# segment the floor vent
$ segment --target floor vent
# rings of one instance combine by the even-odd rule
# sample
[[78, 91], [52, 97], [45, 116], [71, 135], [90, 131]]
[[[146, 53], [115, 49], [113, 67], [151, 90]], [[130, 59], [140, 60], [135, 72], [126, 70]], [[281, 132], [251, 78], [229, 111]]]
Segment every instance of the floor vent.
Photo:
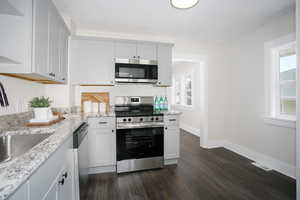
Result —
[[265, 171], [272, 171], [272, 169], [259, 163], [255, 162], [254, 162], [251, 164]]

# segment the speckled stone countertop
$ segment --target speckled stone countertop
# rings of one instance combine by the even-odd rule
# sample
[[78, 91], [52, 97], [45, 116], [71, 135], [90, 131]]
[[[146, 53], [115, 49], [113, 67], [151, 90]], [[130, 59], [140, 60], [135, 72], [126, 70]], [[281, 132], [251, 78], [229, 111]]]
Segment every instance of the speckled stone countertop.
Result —
[[0, 200], [5, 200], [17, 190], [50, 156], [71, 136], [74, 130], [80, 126], [80, 124], [86, 120], [86, 116], [74, 115], [67, 115], [65, 120], [57, 124], [53, 125], [49, 127], [41, 128], [17, 127], [12, 128], [5, 130], [0, 133], [0, 136], [12, 135], [39, 134], [47, 134], [51, 133], [51, 135], [40, 143], [35, 146], [27, 152], [11, 161], [0, 165]]

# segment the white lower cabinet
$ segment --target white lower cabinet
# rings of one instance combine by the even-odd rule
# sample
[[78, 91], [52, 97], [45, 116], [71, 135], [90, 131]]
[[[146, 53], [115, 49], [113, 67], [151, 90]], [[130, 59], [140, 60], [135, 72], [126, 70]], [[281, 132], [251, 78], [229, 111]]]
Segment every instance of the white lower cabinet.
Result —
[[112, 167], [116, 165], [116, 138], [115, 121], [115, 117], [103, 117], [101, 118], [90, 118], [89, 121], [89, 158], [89, 168], [99, 168], [100, 171], [102, 167]]
[[73, 181], [74, 181], [72, 172], [74, 163], [72, 159], [73, 155], [71, 154], [73, 143], [73, 139], [74, 138], [70, 137], [48, 160], [30, 177], [28, 181], [21, 186], [8, 200], [21, 200], [19, 199], [30, 200], [73, 200], [75, 188], [73, 188]]
[[164, 117], [165, 124], [164, 135], [164, 156], [165, 160], [175, 160], [179, 158], [180, 156], [180, 136], [179, 119], [177, 115], [168, 115]]
[[179, 140], [180, 132], [178, 127], [165, 127], [164, 136], [164, 158], [167, 159], [174, 159], [179, 158]]
[[9, 199], [10, 200], [29, 200], [28, 196], [29, 182], [27, 182], [19, 188], [16, 193], [12, 195]]

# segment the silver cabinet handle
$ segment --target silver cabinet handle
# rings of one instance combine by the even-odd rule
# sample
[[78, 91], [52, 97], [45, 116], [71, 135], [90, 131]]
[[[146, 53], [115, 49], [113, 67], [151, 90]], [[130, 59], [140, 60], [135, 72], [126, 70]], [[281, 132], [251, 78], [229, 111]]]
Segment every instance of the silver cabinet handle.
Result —
[[99, 122], [99, 124], [107, 124], [109, 122]]
[[169, 119], [170, 122], [175, 121], [177, 120], [175, 119]]

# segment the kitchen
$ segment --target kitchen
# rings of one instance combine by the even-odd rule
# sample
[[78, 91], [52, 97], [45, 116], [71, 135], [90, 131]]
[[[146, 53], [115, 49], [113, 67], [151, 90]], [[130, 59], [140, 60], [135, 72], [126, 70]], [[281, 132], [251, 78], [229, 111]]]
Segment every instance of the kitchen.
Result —
[[[5, 29], [1, 29], [0, 66], [0, 137], [0, 199], [54, 200], [65, 199], [197, 199], [201, 197], [207, 199], [242, 199], [244, 186], [233, 176], [225, 175], [235, 169], [239, 175], [240, 164], [249, 162], [244, 156], [274, 170], [274, 175], [267, 172], [257, 172], [258, 168], [253, 165], [247, 167], [248, 177], [259, 181], [259, 173], [265, 173], [266, 177], [290, 188], [296, 187], [293, 169], [288, 161], [287, 170], [269, 164], [238, 151], [228, 144], [225, 131], [229, 130], [227, 120], [235, 117], [230, 112], [227, 116], [227, 92], [229, 88], [227, 78], [231, 76], [222, 65], [228, 66], [228, 57], [223, 53], [226, 48], [216, 43], [210, 45], [203, 42], [199, 52], [193, 41], [182, 40], [181, 36], [174, 37], [159, 24], [157, 34], [146, 34], [152, 27], [150, 21], [158, 19], [154, 16], [147, 16], [148, 23], [144, 24], [136, 16], [146, 16], [137, 7], [143, 8], [155, 6], [146, 1], [132, 3], [132, 13], [124, 20], [124, 24], [119, 24], [120, 16], [111, 9], [121, 12], [126, 3], [117, 1], [109, 3], [91, 1], [86, 4], [78, 0], [77, 2], [52, 0], [3, 0], [0, 4], [0, 21]], [[195, 5], [182, 8], [172, 1], [163, 2], [158, 11], [163, 16], [166, 11], [178, 20], [182, 14], [188, 20], [190, 12], [195, 12], [203, 6], [212, 7], [204, 2], [196, 1]], [[264, 197], [269, 198], [276, 196], [283, 199], [295, 199], [296, 190], [282, 189], [268, 185], [259, 189], [260, 192], [271, 186], [274, 195]], [[292, 0], [285, 5], [278, 3], [278, 9], [286, 10], [288, 21], [293, 17], [294, 12], [289, 10], [296, 5]], [[200, 70], [187, 71], [188, 76], [182, 74], [178, 67], [193, 62], [195, 68], [200, 66]], [[226, 177], [241, 189], [236, 193], [232, 193], [229, 185], [223, 185]], [[264, 9], [275, 16], [277, 7], [267, 3]], [[220, 180], [224, 193], [212, 186], [216, 180]], [[223, 172], [217, 167], [223, 159], [231, 165], [224, 167]], [[177, 34], [182, 35], [194, 33], [191, 27]], [[279, 129], [294, 135], [294, 129]], [[96, 6], [102, 7], [103, 16], [97, 12]], [[131, 30], [127, 29], [126, 20], [132, 22]], [[232, 160], [233, 152], [238, 153], [239, 158]], [[216, 177], [207, 180], [206, 173]], [[279, 163], [284, 159], [272, 158]], [[176, 88], [178, 75], [179, 92]], [[173, 22], [167, 26], [177, 27]], [[143, 24], [145, 32], [139, 30]], [[251, 9], [259, 8], [256, 3]], [[200, 120], [187, 118], [189, 115]], [[252, 195], [257, 191], [250, 189]], [[200, 182], [208, 183], [203, 187]], [[261, 199], [256, 194], [254, 199]], [[159, 36], [159, 31], [165, 33]], [[197, 126], [192, 123], [197, 120]]]

